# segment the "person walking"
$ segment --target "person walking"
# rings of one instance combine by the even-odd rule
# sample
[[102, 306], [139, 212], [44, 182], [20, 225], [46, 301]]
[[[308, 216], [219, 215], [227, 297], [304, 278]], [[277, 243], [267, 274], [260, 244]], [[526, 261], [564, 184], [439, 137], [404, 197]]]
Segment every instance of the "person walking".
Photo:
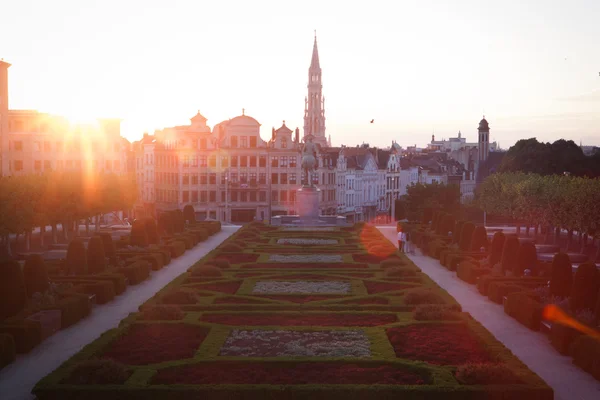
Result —
[[399, 250], [400, 252], [404, 252], [404, 244], [406, 239], [406, 235], [403, 231], [402, 228], [400, 228], [397, 235], [398, 245]]
[[406, 232], [405, 233], [405, 242], [404, 240], [405, 252], [408, 254], [413, 254], [412, 248], [412, 244], [410, 238], [410, 232], [408, 231]]

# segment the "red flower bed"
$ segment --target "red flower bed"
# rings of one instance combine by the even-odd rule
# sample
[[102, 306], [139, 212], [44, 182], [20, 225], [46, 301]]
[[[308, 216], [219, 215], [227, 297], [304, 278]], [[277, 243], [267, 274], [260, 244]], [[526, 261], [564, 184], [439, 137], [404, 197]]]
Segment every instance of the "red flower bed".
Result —
[[467, 326], [463, 324], [416, 324], [406, 326], [387, 329], [388, 338], [394, 349], [397, 357], [428, 362], [433, 364], [444, 365], [460, 365], [468, 363], [486, 363], [491, 362], [490, 356]]
[[238, 278], [244, 278], [251, 277], [262, 276], [266, 274], [259, 272], [245, 272], [243, 273], [239, 273], [235, 274], [235, 277]]
[[[243, 263], [249, 263], [256, 262], [260, 254], [246, 253], [219, 253], [215, 258], [215, 260], [223, 260], [227, 261], [232, 264]], [[210, 259], [209, 261], [206, 263], [210, 263]]]
[[339, 296], [323, 295], [255, 295], [255, 297], [265, 298], [268, 299], [286, 301], [296, 303], [306, 303], [314, 301], [333, 299], [339, 298]]
[[332, 269], [347, 269], [368, 268], [368, 265], [363, 263], [292, 263], [253, 263], [243, 265], [242, 268], [263, 269]]
[[368, 294], [373, 294], [391, 291], [403, 290], [409, 288], [414, 288], [414, 285], [410, 285], [398, 283], [389, 283], [381, 282], [363, 281], [364, 284], [367, 290]]
[[384, 260], [392, 258], [398, 258], [395, 256], [389, 256], [389, 254], [383, 255], [384, 256], [379, 256], [375, 254], [354, 254], [352, 259], [356, 262], [373, 263], [379, 263]]
[[365, 384], [421, 385], [428, 383], [424, 377], [392, 365], [375, 365], [351, 363], [307, 363], [255, 362], [208, 362], [169, 368], [160, 370], [151, 380], [151, 384], [188, 384], [192, 385], [215, 384], [260, 384], [283, 385], [306, 384]]
[[195, 353], [208, 333], [208, 328], [178, 323], [174, 324], [155, 323], [157, 324], [136, 324], [131, 327], [128, 332], [113, 342], [101, 358], [109, 358], [128, 365], [142, 365], [158, 363], [173, 360], [191, 358]]
[[373, 273], [340, 273], [340, 275], [345, 276], [360, 278], [372, 278], [376, 275]]
[[219, 298], [214, 299], [213, 304], [266, 304], [263, 301], [246, 298], [238, 297], [219, 297]]
[[385, 298], [379, 297], [366, 297], [368, 298], [364, 298], [355, 300], [349, 300], [341, 302], [339, 303], [342, 304], [389, 304], [389, 300]]
[[363, 326], [367, 327], [374, 326], [378, 326], [396, 322], [397, 319], [395, 314], [335, 314], [331, 313], [309, 314], [205, 314], [199, 319], [204, 322], [214, 323], [233, 326], [325, 326], [346, 327]]
[[234, 282], [220, 282], [209, 284], [196, 284], [188, 286], [199, 290], [211, 291], [223, 293], [228, 294], [235, 294], [238, 290], [241, 284], [241, 281], [236, 281]]

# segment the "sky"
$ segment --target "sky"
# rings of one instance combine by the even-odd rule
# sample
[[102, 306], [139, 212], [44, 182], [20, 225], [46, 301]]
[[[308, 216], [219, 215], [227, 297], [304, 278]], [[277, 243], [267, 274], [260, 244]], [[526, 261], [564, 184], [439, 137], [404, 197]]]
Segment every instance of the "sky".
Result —
[[271, 128], [281, 126], [283, 119], [291, 129], [303, 126], [304, 101], [315, 30], [317, 34], [326, 108], [326, 127], [334, 145], [368, 143], [373, 146], [389, 146], [393, 139], [403, 146], [426, 146], [434, 132], [437, 140], [456, 136], [459, 129], [467, 140], [477, 141], [477, 124], [484, 114], [491, 127], [490, 137], [506, 149], [520, 139], [534, 137], [546, 142], [562, 138], [600, 146], [600, 23], [600, 0], [457, 0], [335, 1], [313, 0], [296, 1], [116, 0], [1, 0], [0, 57], [13, 65], [9, 70], [9, 104], [11, 109], [35, 109], [83, 122], [105, 117], [122, 119], [122, 135], [133, 141], [156, 129], [185, 124], [200, 110], [210, 126], [242, 114], [242, 109], [261, 123], [261, 137], [269, 139]]

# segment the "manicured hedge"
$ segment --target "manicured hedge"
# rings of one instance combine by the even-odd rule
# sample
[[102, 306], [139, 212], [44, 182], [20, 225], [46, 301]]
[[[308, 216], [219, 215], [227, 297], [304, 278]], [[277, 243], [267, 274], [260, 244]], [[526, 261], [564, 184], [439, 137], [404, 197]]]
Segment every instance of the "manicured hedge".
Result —
[[68, 273], [74, 275], [83, 275], [87, 273], [87, 254], [85, 246], [82, 240], [78, 238], [74, 238], [69, 244], [68, 248], [65, 262]]
[[88, 270], [90, 274], [96, 274], [104, 272], [107, 266], [105, 250], [104, 246], [105, 246], [104, 242], [102, 238], [98, 236], [94, 236], [89, 240], [87, 252]]
[[490, 257], [490, 266], [494, 266], [501, 261], [504, 243], [506, 238], [503, 232], [496, 232], [493, 237], [491, 246]]
[[462, 227], [459, 246], [462, 251], [469, 251], [471, 246], [471, 241], [473, 233], [475, 229], [475, 225], [474, 224], [470, 222], [466, 222]]
[[501, 263], [502, 271], [512, 271], [518, 260], [519, 242], [517, 236], [508, 236], [504, 242], [503, 250], [501, 259]]
[[563, 297], [568, 297], [571, 292], [571, 288], [573, 280], [572, 266], [568, 255], [564, 253], [557, 253], [554, 257], [552, 263], [552, 269], [550, 283], [550, 294], [554, 296]]
[[16, 349], [14, 340], [12, 335], [5, 333], [0, 333], [0, 369], [13, 362], [16, 358]]
[[13, 261], [1, 264], [0, 265], [0, 321], [1, 321], [18, 313], [25, 307], [27, 300], [27, 293], [23, 275], [19, 262]]
[[598, 271], [594, 263], [585, 263], [580, 265], [576, 271], [569, 299], [570, 307], [572, 311], [576, 311], [584, 309], [594, 310], [598, 295], [599, 287]]
[[35, 293], [43, 293], [47, 291], [49, 287], [49, 281], [44, 260], [41, 256], [42, 255], [34, 254], [27, 257], [23, 270], [23, 277], [26, 288], [26, 292], [29, 298]]

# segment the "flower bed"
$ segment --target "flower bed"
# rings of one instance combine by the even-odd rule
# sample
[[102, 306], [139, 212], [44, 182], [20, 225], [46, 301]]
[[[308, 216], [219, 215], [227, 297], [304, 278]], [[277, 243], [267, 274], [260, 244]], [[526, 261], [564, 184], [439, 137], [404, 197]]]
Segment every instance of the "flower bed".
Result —
[[274, 300], [281, 301], [303, 304], [315, 301], [329, 300], [338, 298], [341, 296], [319, 295], [258, 295], [257, 297]]
[[241, 284], [241, 280], [236, 282], [221, 282], [209, 284], [195, 284], [187, 286], [188, 287], [200, 290], [218, 292], [228, 294], [235, 294], [238, 290]]
[[258, 281], [255, 285], [251, 293], [266, 294], [293, 293], [313, 294], [311, 293], [324, 293], [341, 294], [350, 293], [351, 289], [351, 286], [349, 282], [330, 281], [320, 282], [298, 281]]
[[303, 313], [273, 313], [269, 314], [205, 314], [199, 320], [206, 322], [230, 326], [328, 326], [347, 327], [362, 326], [366, 327], [373, 326], [378, 326], [396, 322], [397, 318], [395, 314], [358, 314], [326, 313], [313, 313], [309, 314]]
[[315, 239], [293, 238], [286, 238], [282, 239], [278, 239], [276, 244], [285, 245], [333, 245], [338, 244], [338, 240], [332, 239]]
[[263, 357], [283, 357], [288, 356], [317, 357], [369, 357], [371, 353], [369, 340], [363, 331], [318, 331], [314, 332], [282, 330], [275, 331], [259, 330], [233, 330], [220, 351], [220, 356]]
[[273, 254], [269, 256], [269, 262], [284, 263], [342, 263], [342, 256], [337, 254], [332, 255], [330, 254], [297, 254], [287, 255], [277, 254]]
[[365, 281], [364, 284], [369, 294], [374, 294], [392, 291], [404, 290], [405, 289], [413, 288], [416, 286], [410, 284], [392, 283], [369, 281]]
[[299, 262], [291, 263], [291, 262], [284, 265], [276, 263], [255, 263], [242, 265], [242, 268], [263, 269], [282, 269], [286, 270], [293, 269], [359, 269], [368, 268], [368, 265], [364, 263], [334, 263], [330, 264], [320, 263], [305, 263]]

